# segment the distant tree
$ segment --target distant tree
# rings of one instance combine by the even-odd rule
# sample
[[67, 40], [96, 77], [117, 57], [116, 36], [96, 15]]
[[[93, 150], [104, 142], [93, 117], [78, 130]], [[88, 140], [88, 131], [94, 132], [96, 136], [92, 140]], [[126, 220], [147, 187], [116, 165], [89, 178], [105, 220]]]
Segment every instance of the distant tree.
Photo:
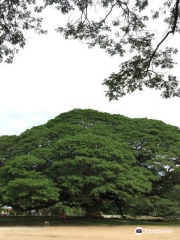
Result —
[[[25, 39], [24, 30], [30, 29], [34, 29], [39, 32], [44, 32], [41, 28], [41, 19], [29, 11], [29, 5], [34, 5], [34, 12], [40, 12], [45, 8], [51, 5], [55, 5], [58, 10], [63, 14], [71, 14], [66, 27], [60, 27], [56, 30], [63, 33], [66, 38], [79, 39], [88, 43], [90, 47], [98, 45], [112, 55], [117, 54], [124, 57], [129, 49], [131, 57], [129, 60], [124, 60], [120, 65], [120, 69], [118, 73], [112, 73], [109, 78], [105, 79], [103, 84], [108, 86], [107, 95], [110, 100], [121, 97], [136, 90], [141, 90], [145, 87], [162, 90], [162, 96], [166, 98], [180, 96], [180, 91], [176, 76], [164, 74], [166, 70], [174, 68], [175, 63], [172, 56], [179, 51], [172, 45], [169, 47], [160, 48], [168, 37], [180, 32], [180, 7], [179, 0], [162, 0], [162, 8], [151, 11], [150, 1], [146, 0], [136, 0], [132, 1], [126, 0], [83, 0], [79, 1], [71, 0], [47, 0], [41, 1], [41, 5], [38, 5], [36, 0], [20, 1], [3, 0], [0, 4], [0, 61], [5, 60], [11, 63], [15, 49], [12, 47], [18, 45], [22, 48], [25, 44]], [[159, 25], [159, 19], [164, 21], [167, 30], [159, 41], [157, 31], [152, 29], [148, 26], [150, 21], [156, 21], [156, 25]], [[74, 18], [71, 13], [74, 13]]]

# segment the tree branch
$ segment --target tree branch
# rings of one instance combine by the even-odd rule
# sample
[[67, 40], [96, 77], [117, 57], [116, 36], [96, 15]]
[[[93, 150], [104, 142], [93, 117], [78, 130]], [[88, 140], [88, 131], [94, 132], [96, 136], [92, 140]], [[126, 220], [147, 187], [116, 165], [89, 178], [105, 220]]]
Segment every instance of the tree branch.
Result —
[[106, 20], [111, 13], [113, 9], [118, 3], [117, 1], [116, 3], [115, 3], [112, 5], [110, 10], [102, 21], [100, 21], [100, 23], [98, 27], [101, 27], [102, 25]]
[[170, 34], [174, 34], [175, 32], [175, 31], [177, 24], [178, 17], [179, 11], [179, 0], [176, 0], [175, 8], [174, 17], [173, 25], [171, 31], [167, 32], [167, 33], [162, 40], [161, 40], [152, 54], [148, 62], [148, 64], [144, 77], [146, 76], [152, 61], [152, 60], [154, 57], [161, 44], [164, 42], [169, 35]]

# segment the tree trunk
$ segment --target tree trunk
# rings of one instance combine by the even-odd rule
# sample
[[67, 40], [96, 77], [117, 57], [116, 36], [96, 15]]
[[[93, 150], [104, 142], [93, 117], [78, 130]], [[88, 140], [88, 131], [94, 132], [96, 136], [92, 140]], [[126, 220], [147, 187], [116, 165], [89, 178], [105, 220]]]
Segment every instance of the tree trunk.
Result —
[[95, 200], [90, 204], [85, 206], [87, 216], [98, 217], [102, 216], [101, 215], [101, 211], [102, 203], [103, 202]]
[[127, 219], [126, 218], [123, 214], [123, 211], [121, 205], [118, 200], [115, 200], [115, 202], [119, 210], [120, 214], [123, 219]]

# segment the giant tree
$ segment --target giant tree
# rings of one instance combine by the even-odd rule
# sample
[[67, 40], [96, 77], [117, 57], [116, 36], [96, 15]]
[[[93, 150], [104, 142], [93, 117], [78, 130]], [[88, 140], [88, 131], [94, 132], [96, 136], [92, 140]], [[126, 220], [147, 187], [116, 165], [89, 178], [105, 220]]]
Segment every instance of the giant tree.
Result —
[[[57, 202], [69, 206], [86, 208], [90, 212], [101, 208], [105, 204], [109, 205], [109, 203], [116, 204], [121, 212], [127, 213], [163, 216], [179, 216], [179, 211], [180, 201], [179, 197], [180, 185], [179, 171], [180, 161], [180, 130], [176, 127], [171, 126], [157, 120], [141, 119], [132, 119], [118, 115], [113, 115], [92, 110], [84, 110], [76, 109], [69, 112], [61, 114], [43, 125], [35, 127], [26, 131], [19, 136], [4, 136], [0, 137], [0, 202], [4, 203], [25, 209], [44, 207], [49, 206]], [[37, 189], [41, 189], [44, 196], [39, 193]], [[42, 196], [43, 201], [40, 200]]]

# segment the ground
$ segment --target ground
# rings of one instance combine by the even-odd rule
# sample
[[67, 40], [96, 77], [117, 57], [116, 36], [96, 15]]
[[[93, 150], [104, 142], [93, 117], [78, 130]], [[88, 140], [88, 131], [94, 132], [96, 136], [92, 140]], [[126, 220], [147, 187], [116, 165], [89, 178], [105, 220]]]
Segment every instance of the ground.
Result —
[[[135, 228], [138, 226], [73, 226], [75, 227], [69, 226], [59, 226], [53, 227], [55, 226], [41, 227], [26, 227], [20, 226], [22, 227], [0, 227], [0, 240], [57, 240], [55, 239], [62, 240], [132, 240], [136, 239], [147, 240], [176, 240], [180, 238], [180, 227], [165, 226], [142, 226], [144, 233], [139, 236], [135, 234]], [[163, 231], [164, 229], [169, 230], [173, 230], [173, 233], [145, 233], [145, 229], [152, 230], [157, 230], [161, 229]]]

